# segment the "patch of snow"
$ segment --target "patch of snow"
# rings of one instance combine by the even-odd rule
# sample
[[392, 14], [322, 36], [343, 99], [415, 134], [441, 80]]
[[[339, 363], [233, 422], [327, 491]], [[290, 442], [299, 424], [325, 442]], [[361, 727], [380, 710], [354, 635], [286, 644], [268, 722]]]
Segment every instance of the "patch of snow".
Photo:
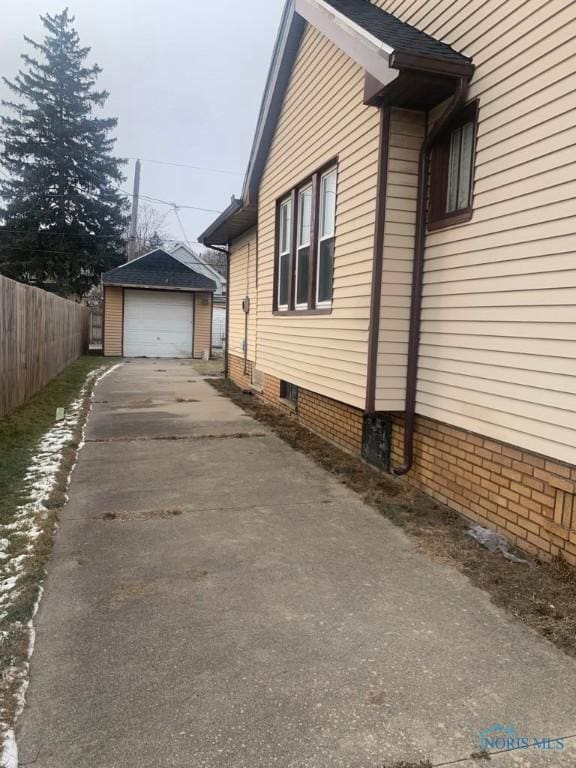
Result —
[[16, 585], [18, 578], [17, 576], [13, 576], [0, 581], [0, 593], [9, 592], [13, 591]]
[[6, 768], [18, 768], [18, 752], [15, 733], [14, 729], [10, 728], [6, 732], [4, 736], [4, 742], [2, 752], [2, 765]]
[[[24, 553], [13, 557], [5, 553], [11, 544], [24, 537], [27, 543], [26, 550], [31, 554], [34, 549], [34, 542], [42, 531], [42, 524], [48, 511], [46, 504], [55, 485], [57, 474], [61, 466], [64, 449], [72, 440], [88, 387], [95, 385], [123, 364], [119, 363], [104, 371], [95, 370], [89, 373], [79, 395], [66, 410], [64, 418], [58, 421], [40, 440], [24, 479], [25, 491], [28, 501], [17, 509], [12, 523], [0, 526], [0, 607], [6, 608], [19, 593], [19, 581], [29, 554]], [[14, 728], [6, 727], [0, 759], [2, 765], [8, 768], [18, 768], [18, 752]], [[28, 680], [29, 662], [21, 669], [11, 669], [4, 674], [9, 678], [14, 677], [20, 680], [18, 692], [16, 718], [20, 714], [24, 706]], [[27, 624], [28, 636], [27, 659], [31, 658], [35, 641], [35, 629], [31, 619]], [[67, 488], [80, 451], [84, 444], [85, 421], [74, 461], [66, 482]], [[41, 586], [34, 606], [32, 618], [36, 615], [43, 591]], [[0, 614], [0, 620], [7, 615], [4, 609]], [[94, 394], [93, 389], [90, 401], [91, 410]]]

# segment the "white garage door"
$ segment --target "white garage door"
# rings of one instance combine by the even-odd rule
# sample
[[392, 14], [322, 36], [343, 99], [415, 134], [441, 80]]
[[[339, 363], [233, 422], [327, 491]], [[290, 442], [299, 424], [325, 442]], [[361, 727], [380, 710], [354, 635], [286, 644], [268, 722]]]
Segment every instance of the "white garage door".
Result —
[[224, 307], [213, 307], [212, 336], [212, 343], [214, 348], [222, 348], [225, 336], [226, 316], [226, 311]]
[[124, 355], [128, 357], [152, 357], [183, 358], [192, 357], [193, 331], [193, 294], [176, 292], [126, 289], [124, 296]]

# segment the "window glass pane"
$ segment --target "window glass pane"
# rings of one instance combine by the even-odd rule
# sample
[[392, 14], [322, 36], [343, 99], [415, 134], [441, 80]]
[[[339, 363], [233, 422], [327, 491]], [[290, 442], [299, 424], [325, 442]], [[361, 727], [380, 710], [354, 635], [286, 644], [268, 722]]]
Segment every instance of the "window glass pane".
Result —
[[285, 201], [280, 208], [280, 221], [279, 232], [280, 240], [279, 249], [280, 253], [284, 253], [290, 251], [291, 235], [292, 208], [291, 201]]
[[468, 123], [461, 127], [461, 138], [460, 161], [458, 186], [457, 207], [458, 210], [463, 209], [468, 207], [470, 203], [470, 193], [472, 165], [473, 135], [474, 123]]
[[320, 237], [330, 237], [334, 235], [335, 227], [336, 201], [336, 179], [337, 177], [336, 168], [322, 177], [321, 186], [321, 206], [320, 229]]
[[297, 255], [297, 274], [296, 297], [296, 305], [308, 305], [309, 269], [309, 261], [310, 249], [308, 245], [299, 249]]
[[450, 139], [449, 166], [448, 171], [448, 182], [446, 208], [447, 213], [456, 210], [458, 198], [458, 187], [461, 141], [461, 130], [460, 128], [452, 132]]
[[331, 301], [332, 295], [333, 259], [335, 238], [321, 240], [319, 248], [318, 265], [318, 292], [317, 299], [318, 303]]
[[288, 298], [289, 254], [284, 254], [279, 257], [278, 294], [278, 306], [288, 306]]
[[312, 195], [312, 188], [309, 187], [299, 192], [299, 210], [298, 233], [298, 246], [310, 244], [311, 234]]

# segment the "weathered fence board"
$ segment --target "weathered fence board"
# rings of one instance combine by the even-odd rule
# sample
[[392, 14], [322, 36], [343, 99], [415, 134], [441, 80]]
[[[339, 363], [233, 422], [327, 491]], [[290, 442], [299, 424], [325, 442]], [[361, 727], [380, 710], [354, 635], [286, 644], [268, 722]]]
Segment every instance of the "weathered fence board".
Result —
[[39, 391], [55, 376], [87, 349], [88, 337], [89, 309], [84, 306], [33, 287], [21, 284], [0, 276], [0, 417], [5, 415]]

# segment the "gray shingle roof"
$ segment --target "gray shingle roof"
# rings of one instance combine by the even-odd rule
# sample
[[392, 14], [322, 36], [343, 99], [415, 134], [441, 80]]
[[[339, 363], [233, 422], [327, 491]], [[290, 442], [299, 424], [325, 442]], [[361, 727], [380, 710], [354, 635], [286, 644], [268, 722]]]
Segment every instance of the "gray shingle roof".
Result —
[[146, 286], [158, 288], [178, 288], [196, 291], [216, 291], [216, 286], [215, 282], [184, 264], [161, 249], [157, 249], [122, 266], [109, 271], [102, 275], [103, 283], [107, 285], [117, 285]]
[[396, 51], [413, 55], [424, 56], [456, 62], [470, 62], [471, 60], [456, 51], [449, 45], [440, 41], [404, 22], [373, 4], [368, 0], [325, 0], [325, 2], [382, 42], [391, 47]]

